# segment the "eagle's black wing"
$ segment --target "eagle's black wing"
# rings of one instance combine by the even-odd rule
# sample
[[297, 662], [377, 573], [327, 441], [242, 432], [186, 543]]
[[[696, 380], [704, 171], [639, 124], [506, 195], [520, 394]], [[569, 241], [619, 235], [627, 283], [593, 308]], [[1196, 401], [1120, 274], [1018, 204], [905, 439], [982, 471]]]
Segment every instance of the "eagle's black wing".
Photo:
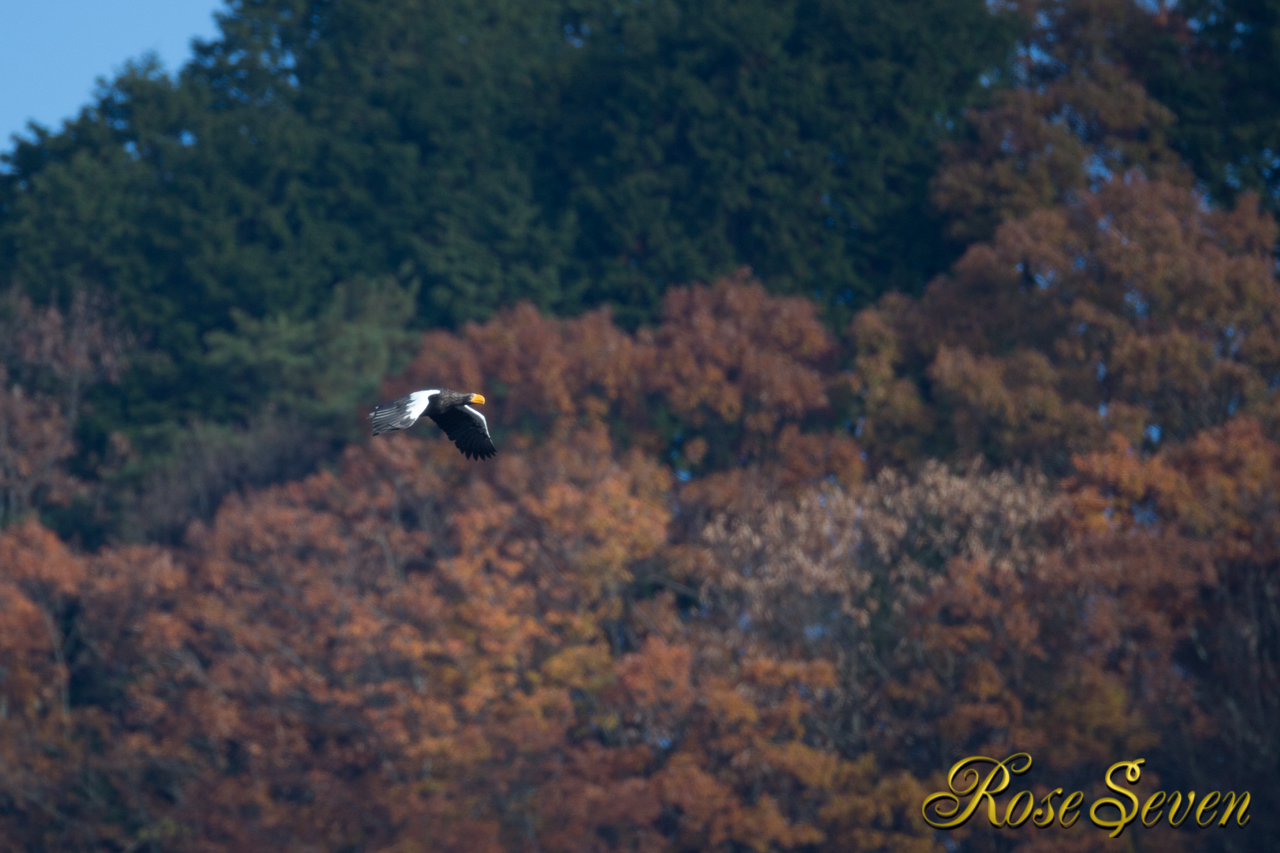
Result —
[[412, 413], [413, 396], [409, 395], [390, 402], [379, 405], [369, 415], [372, 421], [372, 433], [376, 435], [388, 431], [409, 428], [416, 420]]
[[439, 415], [429, 413], [433, 420], [443, 429], [450, 440], [469, 458], [487, 459], [496, 453], [485, 419], [479, 412], [468, 406], [447, 409]]

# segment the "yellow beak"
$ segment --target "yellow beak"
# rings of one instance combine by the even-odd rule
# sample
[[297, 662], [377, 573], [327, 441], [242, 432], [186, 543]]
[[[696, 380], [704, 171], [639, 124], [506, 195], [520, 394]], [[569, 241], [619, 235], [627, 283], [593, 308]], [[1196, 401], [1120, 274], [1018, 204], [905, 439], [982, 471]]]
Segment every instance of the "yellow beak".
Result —
[[470, 397], [470, 402], [480, 404], [485, 404], [485, 399], [482, 395], [473, 393]]

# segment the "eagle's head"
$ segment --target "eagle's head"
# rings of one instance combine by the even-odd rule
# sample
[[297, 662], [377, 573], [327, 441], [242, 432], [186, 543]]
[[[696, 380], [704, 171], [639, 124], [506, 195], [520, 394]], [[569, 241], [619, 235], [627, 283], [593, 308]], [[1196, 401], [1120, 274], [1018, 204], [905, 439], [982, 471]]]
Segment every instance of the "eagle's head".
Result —
[[469, 404], [485, 404], [485, 399], [480, 393], [465, 392], [461, 392], [450, 390], [442, 390], [438, 396], [438, 403], [441, 409], [454, 408]]

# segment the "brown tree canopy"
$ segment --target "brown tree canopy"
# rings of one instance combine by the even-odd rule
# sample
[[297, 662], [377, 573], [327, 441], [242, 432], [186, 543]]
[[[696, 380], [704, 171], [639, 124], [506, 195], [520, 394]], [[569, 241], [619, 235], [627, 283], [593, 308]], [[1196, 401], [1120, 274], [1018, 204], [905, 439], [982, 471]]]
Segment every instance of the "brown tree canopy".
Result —
[[1012, 69], [1014, 86], [997, 89], [990, 107], [969, 112], [969, 137], [943, 144], [944, 164], [933, 180], [933, 202], [950, 218], [949, 234], [965, 241], [988, 240], [1001, 223], [1026, 217], [1036, 210], [1068, 202], [1106, 182], [1108, 178], [1137, 168], [1149, 177], [1191, 185], [1192, 177], [1168, 141], [1174, 113], [1151, 97], [1128, 70], [1126, 58], [1162, 26], [1161, 17], [1134, 0], [1009, 0], [1001, 5], [1015, 9], [1025, 26]]
[[[970, 247], [917, 298], [889, 295], [834, 335], [810, 300], [772, 296], [749, 273], [668, 291], [660, 323], [627, 332], [604, 310], [557, 319], [521, 303], [482, 323], [425, 333], [413, 364], [383, 384], [386, 396], [441, 386], [482, 392], [499, 455], [483, 464], [465, 461], [431, 424], [347, 447], [335, 464], [302, 479], [234, 494], [172, 546], [112, 544], [89, 554], [53, 535], [32, 512], [94, 491], [65, 467], [85, 383], [112, 377], [122, 348], [85, 303], [62, 313], [12, 301], [0, 320], [0, 851], [499, 851], [1081, 853], [1110, 845], [1148, 851], [1269, 850], [1280, 831], [1280, 738], [1280, 292], [1274, 260], [1275, 223], [1248, 194], [1224, 210], [1196, 191], [1163, 140], [1170, 117], [1126, 74], [1121, 47], [1146, 14], [1123, 0], [1017, 2], [1029, 24], [1019, 84], [974, 116], [973, 136], [951, 148], [934, 190]], [[963, 756], [1033, 754], [1025, 786], [1039, 800], [1058, 787], [1085, 792], [1085, 815], [1073, 829], [994, 829], [980, 817], [951, 834], [927, 826], [920, 808]], [[1086, 817], [1110, 764], [1144, 758], [1141, 791], [1250, 791], [1249, 826], [1194, 830], [1132, 825], [1112, 843]], [[188, 518], [157, 493], [155, 511], [169, 527]]]
[[[948, 838], [979, 851], [1010, 837], [979, 823], [943, 838], [920, 821], [919, 806], [959, 756], [1029, 751], [1036, 757], [1035, 794], [1066, 785], [1100, 796], [1103, 769], [1119, 758], [1142, 757], [1165, 787], [1250, 787], [1259, 803], [1274, 789], [1270, 720], [1276, 701], [1273, 565], [1280, 451], [1257, 420], [1240, 414], [1144, 456], [1104, 422], [1070, 479], [926, 461], [912, 473], [886, 467], [864, 480], [852, 436], [831, 443], [832, 399], [867, 380], [839, 369], [840, 350], [801, 301], [774, 299], [743, 279], [675, 292], [663, 326], [631, 336], [599, 314], [561, 322], [522, 307], [488, 324], [426, 336], [418, 362], [388, 390], [427, 382], [484, 389], [503, 450], [488, 464], [469, 463], [431, 431], [391, 435], [348, 450], [336, 470], [227, 501], [210, 525], [194, 524], [181, 548], [120, 547], [80, 556], [30, 520], [0, 534], [3, 753], [0, 830], [20, 848], [194, 850], [942, 850]], [[1179, 275], [1247, 283], [1253, 256], [1205, 236], [1211, 222], [1246, 245], [1254, 213], [1202, 214], [1200, 264], [1169, 268], [1166, 287], [1202, 296], [1205, 316], [1246, 316]], [[955, 310], [937, 348], [1011, 332], [996, 319]], [[1096, 828], [1016, 835], [1019, 850], [1094, 850]], [[953, 283], [976, 278], [972, 256], [896, 322], [925, 322]], [[739, 458], [732, 467], [693, 461], [671, 426]], [[1183, 191], [1138, 181], [1097, 199], [1179, 200]], [[1187, 850], [1193, 838], [1164, 829], [1131, 831], [1141, 849]], [[1150, 287], [1152, 314], [1176, 330], [1193, 313], [1185, 303], [1167, 307]], [[1046, 328], [1071, 328], [1066, 320], [1025, 311]], [[1009, 227], [985, 253], [994, 258], [1017, 231]], [[1027, 303], [1050, 304], [1039, 287], [1019, 291]], [[1234, 755], [1230, 765], [1205, 775], [1205, 761]], [[859, 320], [880, 323], [893, 305]]]
[[1000, 227], [991, 243], [977, 244], [918, 301], [892, 296], [857, 318], [851, 331], [858, 347], [857, 370], [865, 406], [864, 443], [880, 460], [905, 462], [921, 453], [983, 455], [999, 464], [1026, 462], [1058, 474], [1067, 472], [1072, 454], [1101, 449], [1110, 431], [1147, 446], [1184, 439], [1240, 414], [1253, 413], [1275, 429], [1276, 383], [1280, 375], [1280, 292], [1273, 271], [1274, 222], [1247, 196], [1231, 211], [1208, 208], [1193, 191], [1130, 173], [1067, 206], [1042, 210]]
[[388, 396], [428, 387], [484, 388], [487, 420], [497, 435], [560, 436], [581, 425], [606, 426], [616, 444], [665, 458], [707, 500], [717, 504], [741, 494], [742, 477], [765, 470], [754, 482], [790, 488], [831, 476], [847, 484], [860, 481], [864, 470], [859, 447], [838, 421], [849, 383], [838, 369], [839, 345], [819, 320], [815, 303], [798, 298], [771, 296], [745, 273], [710, 285], [674, 289], [665, 297], [662, 324], [630, 335], [612, 324], [605, 309], [567, 320], [545, 317], [528, 305], [519, 306], [486, 324], [469, 324], [459, 334], [436, 332], [426, 334], [421, 352], [406, 372], [383, 389]]
[[126, 340], [103, 323], [101, 302], [81, 291], [66, 313], [51, 305], [39, 310], [14, 287], [0, 295], [0, 527], [10, 523], [39, 507], [65, 504], [84, 491], [84, 483], [69, 473], [63, 463], [75, 452], [73, 433], [88, 387], [99, 380], [117, 378], [122, 362]]

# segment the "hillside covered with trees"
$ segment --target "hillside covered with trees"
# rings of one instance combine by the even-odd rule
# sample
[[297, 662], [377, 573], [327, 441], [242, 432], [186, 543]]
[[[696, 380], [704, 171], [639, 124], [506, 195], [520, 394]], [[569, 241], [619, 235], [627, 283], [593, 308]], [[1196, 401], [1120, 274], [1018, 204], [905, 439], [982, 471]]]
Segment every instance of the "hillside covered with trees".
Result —
[[[1280, 284], [1276, 277], [1277, 3], [1109, 0], [628, 3], [240, 0], [176, 77], [142, 62], [109, 84], [75, 122], [14, 141], [0, 187], [0, 851], [896, 851], [1269, 851], [1280, 825], [1280, 447]], [[1251, 792], [1248, 826], [1130, 825], [1117, 841], [1083, 817], [1073, 828], [929, 828], [920, 808], [960, 757], [1033, 754], [1027, 787], [1098, 795], [1114, 761], [1145, 758], [1141, 791]], [[422, 387], [480, 390], [499, 455], [468, 462], [429, 424], [368, 440], [363, 416], [374, 403]]]

